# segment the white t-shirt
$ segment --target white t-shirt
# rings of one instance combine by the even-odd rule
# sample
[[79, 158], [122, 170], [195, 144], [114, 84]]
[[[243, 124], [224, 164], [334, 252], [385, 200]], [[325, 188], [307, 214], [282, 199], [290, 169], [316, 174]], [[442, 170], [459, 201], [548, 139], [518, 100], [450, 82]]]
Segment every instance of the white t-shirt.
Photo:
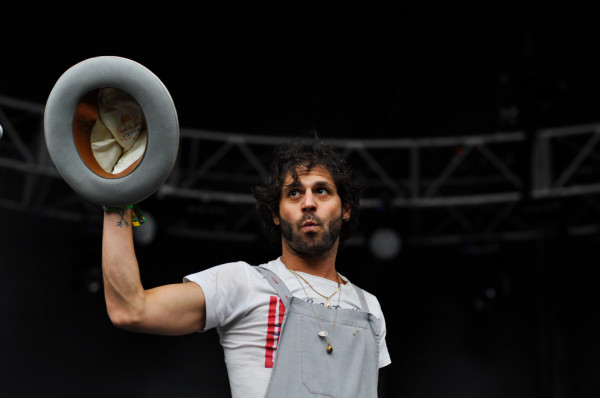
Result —
[[[255, 398], [263, 398], [267, 389], [276, 351], [281, 322], [283, 318], [283, 304], [272, 287], [254, 267], [245, 262], [236, 262], [219, 265], [185, 277], [184, 282], [193, 281], [202, 287], [206, 300], [206, 325], [204, 330], [216, 327], [222, 344], [233, 397]], [[287, 269], [279, 258], [263, 265], [278, 275], [294, 296], [304, 299], [312, 299], [315, 304], [325, 304], [325, 300]], [[379, 358], [379, 367], [383, 367], [391, 363], [385, 340], [386, 328], [384, 317], [379, 302], [375, 296], [365, 291], [365, 296], [369, 310], [377, 319], [380, 339]], [[359, 309], [360, 302], [354, 286], [342, 276], [347, 283], [341, 286], [341, 296], [337, 292], [330, 300], [330, 304], [340, 308]], [[304, 273], [297, 273], [305, 279], [319, 292], [326, 295], [333, 293], [337, 287], [337, 282]]]

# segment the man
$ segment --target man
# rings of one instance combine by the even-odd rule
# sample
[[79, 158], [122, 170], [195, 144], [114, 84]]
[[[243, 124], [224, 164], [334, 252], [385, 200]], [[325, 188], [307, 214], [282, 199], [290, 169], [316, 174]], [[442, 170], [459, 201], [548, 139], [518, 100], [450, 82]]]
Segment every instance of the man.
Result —
[[110, 211], [105, 213], [103, 240], [103, 269], [106, 303], [111, 321], [117, 326], [131, 331], [169, 335], [187, 334], [216, 327], [223, 347], [233, 397], [264, 397], [293, 398], [322, 396], [335, 397], [376, 397], [378, 369], [391, 363], [385, 340], [386, 332], [385, 321], [377, 298], [354, 285], [336, 271], [336, 258], [339, 244], [356, 224], [361, 186], [355, 182], [351, 171], [339, 153], [318, 140], [280, 146], [271, 165], [271, 179], [254, 191], [263, 224], [269, 235], [281, 241], [282, 253], [279, 258], [259, 266], [238, 262], [219, 265], [185, 277], [183, 283], [145, 290], [141, 284], [130, 225], [121, 221], [131, 219], [131, 210]]

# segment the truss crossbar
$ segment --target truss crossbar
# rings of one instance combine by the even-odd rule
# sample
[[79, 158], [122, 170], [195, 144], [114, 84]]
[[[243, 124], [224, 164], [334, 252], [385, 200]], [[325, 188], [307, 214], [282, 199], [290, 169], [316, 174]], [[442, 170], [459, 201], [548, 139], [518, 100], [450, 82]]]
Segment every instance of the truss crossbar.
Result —
[[[495, 214], [480, 230], [482, 234], [494, 233], [499, 237], [539, 236], [516, 214], [524, 195], [541, 200], [574, 198], [600, 194], [600, 156], [596, 146], [600, 136], [600, 123], [540, 130], [535, 133], [532, 148], [528, 148], [525, 132], [500, 132], [487, 135], [398, 139], [324, 139], [339, 149], [365, 180], [367, 188], [361, 202], [365, 211], [379, 211], [388, 208], [434, 211], [449, 209], [444, 225], [457, 225], [443, 235], [421, 236], [422, 241], [453, 241], [444, 237], [473, 235], [480, 228], [470, 220], [469, 210], [511, 204]], [[248, 212], [254, 212], [254, 199], [251, 193], [252, 186], [266, 179], [272, 148], [288, 141], [288, 137], [181, 128], [178, 160], [171, 176], [156, 194], [159, 199], [243, 207]], [[95, 208], [76, 195], [64, 182], [50, 161], [43, 142], [42, 122], [44, 106], [0, 95], [0, 123], [5, 133], [0, 143], [0, 206], [12, 210], [36, 211], [40, 214], [74, 220], [88, 220]], [[253, 241], [252, 232], [243, 231], [251, 217], [247, 213], [242, 224], [238, 213], [234, 219], [224, 220], [229, 227], [220, 226], [221, 232], [212, 238]], [[594, 225], [568, 225], [568, 230], [579, 234], [600, 229]], [[171, 230], [190, 235], [189, 227], [178, 226]], [[532, 176], [532, 187], [527, 187], [523, 181], [528, 174]], [[206, 236], [206, 232], [199, 231], [195, 236]], [[513, 230], [503, 226], [510, 221]], [[576, 153], [567, 153], [568, 148], [574, 148]], [[457, 213], [457, 207], [462, 208], [465, 214]], [[210, 225], [204, 225], [205, 231], [211, 230]], [[522, 229], [514, 231], [515, 224]]]

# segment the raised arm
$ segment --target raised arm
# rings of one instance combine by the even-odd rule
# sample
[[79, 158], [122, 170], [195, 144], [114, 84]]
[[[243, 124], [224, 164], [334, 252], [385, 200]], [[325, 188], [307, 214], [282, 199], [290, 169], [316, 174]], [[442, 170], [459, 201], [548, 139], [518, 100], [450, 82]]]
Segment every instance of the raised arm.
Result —
[[166, 285], [146, 290], [142, 285], [134, 247], [131, 219], [131, 209], [105, 212], [104, 221], [102, 252], [102, 263], [105, 298], [109, 317], [115, 326], [131, 331], [167, 335], [178, 335], [191, 333], [203, 329], [205, 324], [205, 303], [204, 294], [200, 286], [193, 282]]

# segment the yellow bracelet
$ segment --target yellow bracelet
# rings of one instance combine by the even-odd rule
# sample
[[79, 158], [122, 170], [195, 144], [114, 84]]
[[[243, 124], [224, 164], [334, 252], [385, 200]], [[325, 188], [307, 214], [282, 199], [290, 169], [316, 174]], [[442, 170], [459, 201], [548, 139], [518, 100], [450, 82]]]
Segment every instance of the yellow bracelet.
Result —
[[146, 220], [141, 211], [141, 210], [137, 204], [133, 205], [134, 204], [125, 206], [117, 207], [112, 207], [102, 206], [103, 210], [106, 212], [120, 211], [121, 210], [132, 209], [132, 216], [131, 221], [134, 226], [138, 227], [146, 221]]

